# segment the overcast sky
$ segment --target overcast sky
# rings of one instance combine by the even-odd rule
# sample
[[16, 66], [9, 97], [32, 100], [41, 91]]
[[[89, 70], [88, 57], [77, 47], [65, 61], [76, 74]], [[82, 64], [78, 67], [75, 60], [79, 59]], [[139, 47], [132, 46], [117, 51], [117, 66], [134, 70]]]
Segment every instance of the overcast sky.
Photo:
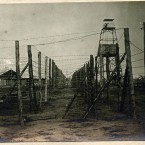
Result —
[[[87, 35], [92, 34], [96, 32], [100, 32], [102, 28], [103, 19], [108, 18], [113, 18], [117, 29], [127, 27], [130, 29], [130, 40], [136, 45], [143, 50], [143, 31], [140, 29], [142, 26], [141, 22], [145, 21], [145, 2], [121, 2], [114, 3], [110, 2], [108, 3], [70, 3], [46, 4], [22, 4], [0, 5], [0, 40], [13, 40], [11, 41], [0, 41], [0, 58], [15, 58], [15, 52], [14, 45], [14, 40], [18, 40], [30, 38], [44, 37], [48, 38], [31, 39], [26, 41], [20, 41], [20, 53], [21, 57], [27, 57], [27, 46], [23, 45], [34, 44], [40, 44], [57, 41], [64, 40], [71, 38], [76, 38]], [[70, 73], [74, 71], [78, 67], [86, 61], [90, 54], [96, 55], [97, 53], [99, 39], [99, 35], [92, 35], [92, 36], [77, 40], [68, 41], [49, 45], [38, 46], [32, 47], [33, 52], [33, 57], [37, 57], [37, 53], [36, 49], [41, 51], [45, 55], [50, 57], [54, 56], [75, 55], [89, 55], [84, 57], [80, 56], [80, 57], [75, 56], [65, 57], [53, 57], [56, 61], [56, 62], [65, 72]], [[124, 40], [121, 38], [120, 45], [120, 51], [123, 52], [123, 45]], [[133, 57], [132, 60], [136, 60], [140, 58], [143, 58], [143, 54]], [[132, 55], [140, 51], [132, 46]], [[117, 30], [118, 40], [123, 32], [123, 30]], [[133, 64], [133, 66], [143, 66], [143, 61]], [[143, 67], [142, 69], [134, 70], [135, 73], [143, 72]], [[76, 61], [72, 61], [69, 59], [76, 59]], [[54, 36], [56, 37], [46, 37], [48, 36]], [[75, 33], [82, 33], [80, 34], [73, 34]], [[56, 36], [57, 35], [62, 35], [64, 36]], [[85, 32], [91, 32], [89, 33], [83, 33]], [[3, 48], [5, 47], [11, 47], [9, 48]], [[69, 35], [64, 35], [65, 34], [71, 34]]]

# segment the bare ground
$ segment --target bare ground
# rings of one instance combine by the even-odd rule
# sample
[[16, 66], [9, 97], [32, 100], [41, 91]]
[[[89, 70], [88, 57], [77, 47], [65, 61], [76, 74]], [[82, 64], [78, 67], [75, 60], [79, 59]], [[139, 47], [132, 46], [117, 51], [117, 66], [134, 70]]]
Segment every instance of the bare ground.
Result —
[[[64, 113], [67, 105], [70, 101], [73, 96], [73, 90], [65, 89], [53, 94], [47, 105], [41, 113], [33, 114], [26, 114], [30, 119], [25, 125], [24, 127], [20, 127], [18, 121], [18, 116], [14, 115], [4, 116], [4, 115], [0, 117], [0, 142], [29, 142], [34, 141], [32, 142], [39, 141], [103, 141], [116, 140], [114, 141], [123, 140], [125, 141], [130, 140], [134, 141], [137, 140], [145, 140], [145, 133], [144, 122], [127, 118], [124, 114], [122, 114], [111, 112], [109, 117], [104, 117], [97, 119], [91, 119], [81, 120], [77, 118], [70, 118], [76, 116], [80, 114], [74, 113], [72, 109], [79, 106], [79, 103], [77, 106], [77, 99], [72, 106], [72, 108], [68, 114], [67, 113], [66, 119], [61, 119]], [[105, 112], [102, 116], [106, 116]], [[102, 109], [103, 111], [103, 106]]]

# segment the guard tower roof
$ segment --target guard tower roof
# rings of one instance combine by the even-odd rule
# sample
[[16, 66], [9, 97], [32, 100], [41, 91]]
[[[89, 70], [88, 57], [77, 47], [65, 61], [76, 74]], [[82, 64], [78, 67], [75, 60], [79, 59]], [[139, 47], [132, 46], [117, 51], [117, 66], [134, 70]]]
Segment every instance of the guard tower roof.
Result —
[[103, 21], [104, 25], [103, 26], [103, 30], [109, 30], [114, 31], [115, 29], [115, 25], [113, 21], [115, 19], [104, 19]]
[[105, 22], [106, 21], [113, 21], [115, 19], [104, 19], [103, 21]]

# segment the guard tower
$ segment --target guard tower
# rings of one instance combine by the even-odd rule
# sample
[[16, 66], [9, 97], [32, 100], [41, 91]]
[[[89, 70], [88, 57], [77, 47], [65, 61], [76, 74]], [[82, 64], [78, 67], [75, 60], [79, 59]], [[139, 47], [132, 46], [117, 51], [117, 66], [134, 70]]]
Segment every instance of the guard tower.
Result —
[[[108, 79], [110, 75], [110, 72], [116, 65], [118, 69], [117, 73], [117, 77], [119, 78], [120, 72], [120, 66], [118, 65], [119, 59], [119, 51], [118, 42], [117, 38], [115, 25], [114, 23], [114, 19], [104, 19], [103, 22], [103, 27], [101, 31], [100, 38], [99, 42], [98, 55], [97, 54], [99, 61], [99, 66], [100, 84], [101, 88], [105, 82], [105, 78], [106, 80]], [[107, 91], [107, 95], [109, 98], [109, 85]], [[106, 76], [104, 76], [104, 75], [106, 71]]]

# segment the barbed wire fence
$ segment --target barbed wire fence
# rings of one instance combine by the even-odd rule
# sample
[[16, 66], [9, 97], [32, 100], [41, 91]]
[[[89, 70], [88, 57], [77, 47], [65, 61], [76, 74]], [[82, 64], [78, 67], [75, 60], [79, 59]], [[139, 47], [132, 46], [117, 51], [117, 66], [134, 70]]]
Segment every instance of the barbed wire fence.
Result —
[[[69, 34], [52, 36], [44, 37], [39, 37], [24, 39], [20, 40], [19, 53], [20, 54], [19, 61], [19, 65], [20, 71], [19, 73], [16, 71], [16, 77], [13, 73], [10, 79], [1, 78], [1, 87], [8, 85], [11, 87], [10, 92], [0, 91], [5, 94], [6, 97], [11, 95], [13, 90], [18, 91], [18, 87], [15, 85], [18, 80], [17, 75], [19, 74], [21, 84], [19, 84], [22, 88], [20, 93], [18, 99], [22, 99], [21, 104], [19, 101], [20, 109], [19, 107], [20, 121], [23, 126], [23, 116], [21, 111], [24, 109], [25, 111], [25, 104], [29, 105], [30, 111], [34, 111], [41, 110], [42, 104], [43, 102], [47, 102], [49, 97], [49, 92], [51, 92], [51, 89], [58, 88], [62, 88], [66, 86], [66, 79], [69, 78], [71, 79], [71, 86], [77, 89], [73, 99], [77, 96], [76, 94], [80, 93], [84, 99], [84, 103], [86, 107], [87, 112], [83, 117], [85, 118], [91, 110], [91, 114], [95, 115], [96, 106], [94, 105], [98, 98], [101, 99], [101, 93], [106, 90], [107, 85], [112, 85], [116, 83], [115, 72], [114, 73], [115, 67], [114, 65], [115, 59], [110, 59], [110, 72], [113, 73], [108, 81], [105, 76], [104, 79], [105, 83], [102, 89], [100, 86], [99, 77], [99, 61], [96, 56], [90, 55], [68, 55], [54, 56], [48, 57], [45, 53], [40, 51], [39, 47], [43, 46], [52, 45], [65, 42], [79, 40], [93, 36], [99, 35], [101, 33], [95, 32], [89, 32]], [[144, 56], [143, 57], [144, 51], [138, 47], [131, 41], [128, 42], [131, 46], [131, 50], [133, 54], [131, 56], [132, 60], [132, 64], [133, 74], [134, 78], [141, 76], [144, 76], [144, 62], [143, 64]], [[16, 59], [11, 53], [8, 58], [0, 58], [1, 71], [1, 75], [10, 70], [16, 70]], [[121, 61], [120, 64], [121, 73], [122, 87], [125, 87], [123, 83], [125, 77], [126, 63], [125, 59], [126, 57], [124, 53], [125, 49], [120, 49], [119, 57]], [[33, 44], [28, 46], [20, 42], [26, 41], [27, 44], [29, 40], [45, 39], [50, 38], [58, 37], [61, 36], [66, 36], [69, 38], [60, 40], [55, 40], [48, 42]], [[11, 49], [14, 51], [16, 46], [4, 46], [3, 48], [7, 49]], [[123, 32], [117, 42], [120, 42], [123, 40], [124, 33]], [[14, 42], [14, 40], [0, 40], [5, 43], [6, 41]], [[65, 117], [69, 110], [67, 107], [64, 117]], [[105, 62], [103, 65], [104, 69], [106, 66]], [[81, 35], [85, 33], [90, 33], [86, 35]], [[112, 101], [110, 98], [109, 103]], [[135, 57], [139, 55], [139, 58]], [[103, 99], [107, 101], [107, 98]], [[4, 77], [9, 77], [9, 73], [8, 76]], [[135, 49], [136, 51], [132, 51]]]
[[[123, 112], [127, 112], [131, 117], [132, 115], [135, 119], [135, 101], [134, 92], [133, 94], [131, 93], [135, 91], [133, 87], [142, 87], [143, 88], [145, 84], [144, 80], [140, 81], [136, 81], [140, 78], [144, 78], [144, 51], [140, 48], [138, 47], [131, 41], [126, 40], [126, 41], [131, 49], [131, 55], [129, 54], [126, 56], [128, 50], [124, 48], [123, 50], [121, 46], [119, 57], [120, 63], [120, 71], [121, 75], [120, 76], [121, 86], [120, 95], [122, 95], [118, 99], [118, 101], [114, 101], [118, 98], [116, 97], [117, 94], [111, 91], [112, 92], [114, 97], [109, 100], [108, 100], [107, 96], [103, 97], [103, 102], [105, 101], [106, 103], [110, 105], [117, 102], [117, 106], [114, 109]], [[113, 65], [112, 61], [115, 61], [115, 59], [110, 59], [110, 72], [113, 72], [112, 73], [107, 81], [107, 78], [105, 76], [105, 82], [103, 86], [104, 87], [100, 87], [100, 80], [98, 80], [99, 74], [99, 67], [98, 65], [99, 61], [97, 60], [97, 56], [92, 57], [94, 56], [91, 55], [89, 61], [72, 74], [72, 86], [77, 88], [78, 93], [82, 94], [84, 98], [84, 105], [86, 105], [87, 103], [86, 111], [84, 114], [83, 118], [86, 118], [89, 113], [94, 115], [92, 116], [95, 116], [96, 104], [96, 102], [102, 99], [101, 96], [102, 93], [107, 93], [107, 86], [113, 87], [114, 89], [118, 90], [114, 85], [118, 86], [117, 85], [116, 69]], [[133, 73], [129, 74], [128, 69], [128, 62], [127, 57], [130, 57]], [[121, 37], [120, 37], [118, 42], [122, 41], [123, 39], [124, 33], [122, 33]], [[65, 117], [69, 110], [70, 109], [66, 109], [66, 112], [64, 116]], [[135, 78], [129, 81], [131, 75]], [[106, 63], [104, 63], [102, 67], [106, 67]], [[131, 83], [132, 84], [132, 88], [130, 88]], [[132, 96], [132, 98], [129, 97]]]

